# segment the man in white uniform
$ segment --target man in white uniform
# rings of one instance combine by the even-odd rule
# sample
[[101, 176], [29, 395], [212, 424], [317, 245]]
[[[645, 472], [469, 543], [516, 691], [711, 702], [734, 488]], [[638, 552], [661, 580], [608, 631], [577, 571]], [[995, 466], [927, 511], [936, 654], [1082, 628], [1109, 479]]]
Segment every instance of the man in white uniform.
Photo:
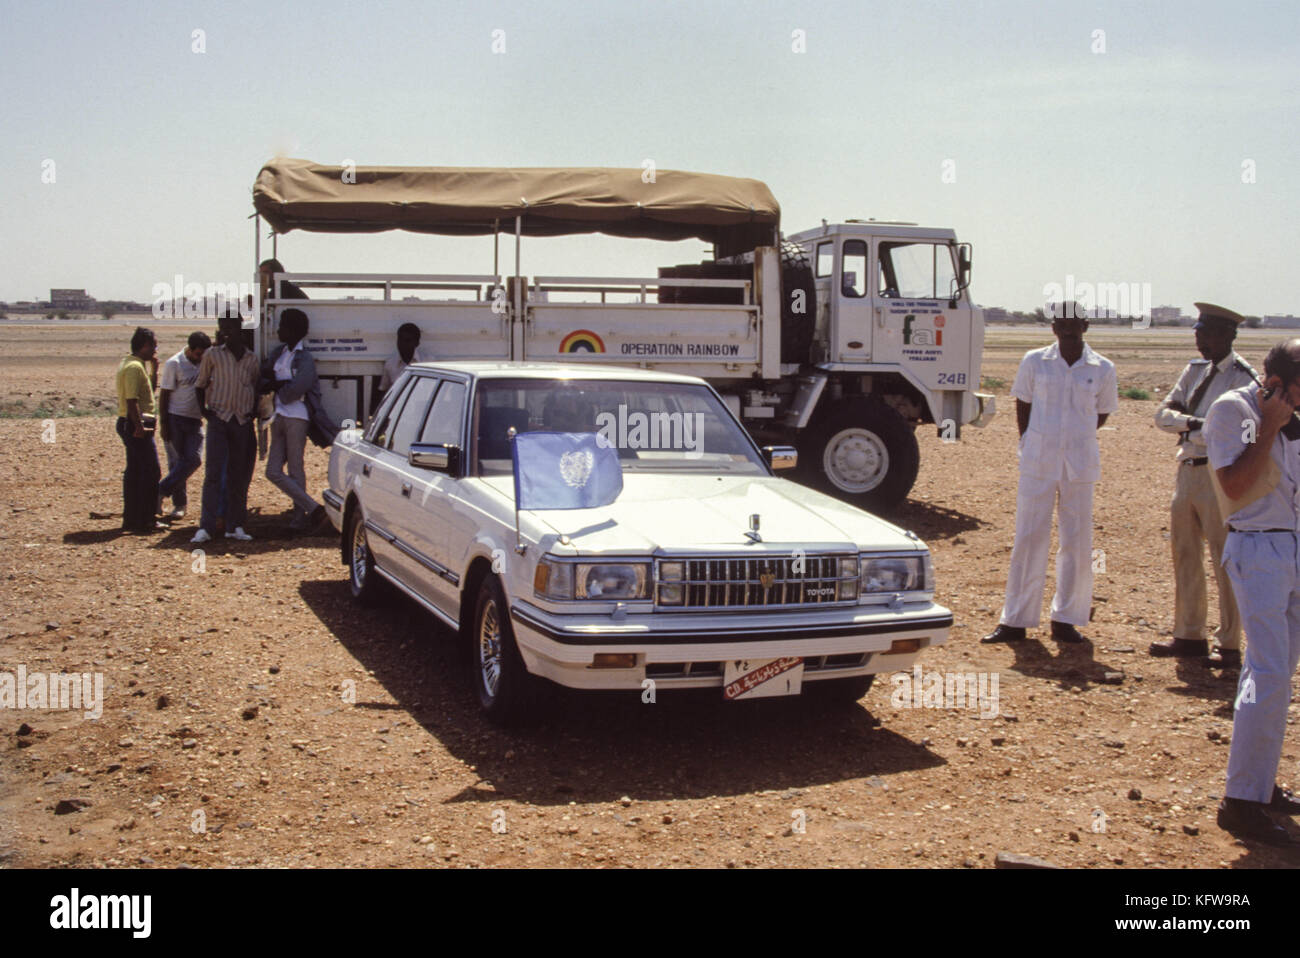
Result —
[[1057, 343], [1025, 354], [1010, 394], [1015, 398], [1020, 439], [1016, 529], [1005, 598], [998, 627], [981, 641], [990, 642], [1025, 640], [1026, 628], [1039, 626], [1054, 507], [1058, 510], [1059, 542], [1056, 570], [1056, 590], [1051, 603], [1051, 635], [1058, 642], [1084, 642], [1076, 627], [1089, 622], [1092, 594], [1092, 509], [1094, 484], [1100, 477], [1099, 444], [1096, 431], [1118, 407], [1117, 379], [1114, 364], [1089, 348], [1082, 338], [1088, 327], [1085, 309], [1074, 302], [1048, 305]]
[[[1255, 370], [1231, 348], [1243, 317], [1230, 310], [1208, 303], [1195, 303], [1200, 315], [1194, 328], [1196, 345], [1203, 358], [1191, 360], [1155, 414], [1156, 427], [1178, 435], [1176, 481], [1170, 516], [1170, 538], [1175, 577], [1173, 638], [1149, 645], [1150, 655], [1207, 658], [1209, 664], [1237, 668], [1240, 664], [1241, 623], [1228, 575], [1220, 560], [1227, 532], [1212, 485], [1202, 428], [1207, 410], [1220, 395], [1258, 381]], [[1213, 653], [1206, 638], [1207, 594], [1203, 562], [1204, 542], [1208, 542], [1218, 592], [1219, 620]]]
[[1239, 837], [1281, 845], [1293, 844], [1286, 830], [1271, 817], [1269, 809], [1292, 815], [1300, 814], [1300, 801], [1275, 783], [1286, 730], [1292, 675], [1300, 659], [1300, 445], [1300, 424], [1294, 421], [1294, 407], [1300, 403], [1300, 340], [1295, 339], [1275, 345], [1266, 358], [1264, 390], [1257, 383], [1225, 394], [1209, 408], [1203, 430], [1229, 527], [1223, 557], [1243, 619], [1247, 644], [1238, 684], [1225, 792], [1217, 813], [1218, 826]]

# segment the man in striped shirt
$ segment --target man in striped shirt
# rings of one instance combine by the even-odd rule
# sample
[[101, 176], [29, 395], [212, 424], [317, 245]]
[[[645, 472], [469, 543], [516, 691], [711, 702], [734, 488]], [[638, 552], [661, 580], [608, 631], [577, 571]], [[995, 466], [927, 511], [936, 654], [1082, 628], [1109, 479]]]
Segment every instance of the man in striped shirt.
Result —
[[244, 343], [240, 317], [236, 314], [219, 317], [219, 327], [225, 338], [224, 343], [206, 351], [200, 363], [195, 385], [200, 410], [208, 425], [200, 528], [192, 539], [192, 544], [211, 541], [215, 531], [223, 469], [226, 474], [225, 537], [245, 541], [253, 538], [242, 529], [246, 519], [247, 495], [252, 476], [255, 450], [254, 414], [259, 365], [256, 358]]

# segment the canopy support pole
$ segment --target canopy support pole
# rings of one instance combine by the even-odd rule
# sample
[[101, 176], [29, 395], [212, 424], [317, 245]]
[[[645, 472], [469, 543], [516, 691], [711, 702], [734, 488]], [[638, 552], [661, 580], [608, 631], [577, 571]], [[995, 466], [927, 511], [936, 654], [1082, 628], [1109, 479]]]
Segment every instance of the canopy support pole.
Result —
[[255, 252], [254, 260], [253, 289], [258, 290], [257, 296], [254, 302], [254, 314], [260, 320], [261, 313], [260, 290], [260, 278], [259, 265], [261, 260], [260, 255], [260, 214], [255, 212], [253, 216], [254, 224]]
[[520, 269], [522, 215], [517, 215], [515, 219], [515, 284], [516, 316], [518, 321], [523, 322], [523, 292]]
[[494, 219], [494, 249], [493, 276], [499, 278], [500, 274], [499, 269], [499, 219]]

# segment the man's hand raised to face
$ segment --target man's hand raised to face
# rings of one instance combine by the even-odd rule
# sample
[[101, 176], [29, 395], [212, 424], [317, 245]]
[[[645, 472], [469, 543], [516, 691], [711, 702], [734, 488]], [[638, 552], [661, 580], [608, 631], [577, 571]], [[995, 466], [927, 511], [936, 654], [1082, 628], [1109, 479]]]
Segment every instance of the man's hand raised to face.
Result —
[[1296, 411], [1290, 399], [1291, 387], [1282, 388], [1280, 378], [1271, 375], [1266, 382], [1266, 387], [1273, 392], [1266, 398], [1261, 398], [1261, 431], [1271, 437], [1277, 434], [1290, 420]]

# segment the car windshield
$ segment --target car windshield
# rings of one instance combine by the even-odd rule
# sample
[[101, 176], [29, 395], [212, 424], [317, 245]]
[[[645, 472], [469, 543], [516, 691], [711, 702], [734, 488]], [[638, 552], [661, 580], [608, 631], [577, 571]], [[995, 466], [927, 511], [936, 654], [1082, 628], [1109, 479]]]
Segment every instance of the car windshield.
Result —
[[766, 475], [768, 470], [744, 432], [709, 388], [692, 384], [587, 380], [481, 380], [476, 393], [474, 417], [476, 473], [483, 476], [512, 474], [512, 461], [508, 430], [589, 433], [618, 450], [623, 472], [679, 472]]

